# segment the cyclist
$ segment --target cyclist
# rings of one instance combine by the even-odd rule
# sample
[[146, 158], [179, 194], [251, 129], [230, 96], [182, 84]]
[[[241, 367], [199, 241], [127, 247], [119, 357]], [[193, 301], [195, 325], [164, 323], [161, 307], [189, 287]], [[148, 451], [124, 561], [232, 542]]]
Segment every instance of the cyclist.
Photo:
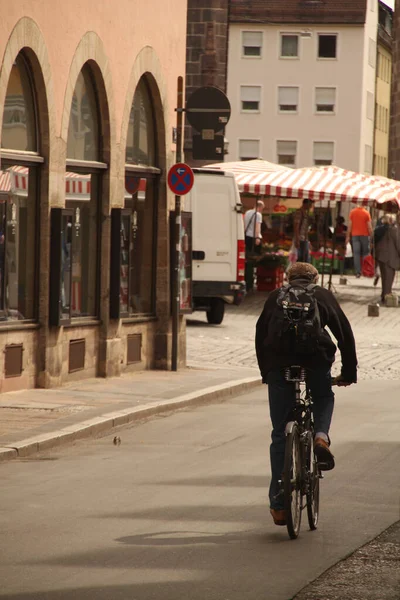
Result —
[[[330, 444], [329, 432], [334, 406], [334, 395], [332, 389], [331, 368], [335, 357], [336, 347], [325, 327], [328, 327], [336, 339], [341, 353], [342, 364], [341, 375], [334, 381], [340, 386], [347, 386], [357, 382], [357, 360], [354, 336], [349, 322], [334, 296], [331, 292], [315, 284], [312, 290], [319, 312], [320, 332], [318, 343], [314, 354], [302, 355], [286, 349], [278, 352], [275, 344], [272, 350], [269, 334], [271, 330], [278, 299], [282, 287], [270, 294], [256, 325], [256, 352], [263, 383], [268, 384], [269, 405], [272, 428], [270, 455], [272, 477], [269, 491], [270, 511], [276, 525], [286, 525], [283, 505], [283, 497], [280, 493], [279, 481], [283, 470], [285, 447], [285, 428], [294, 400], [294, 386], [285, 380], [284, 368], [297, 364], [307, 369], [307, 383], [312, 394], [315, 429], [314, 451], [321, 470], [329, 470], [334, 468], [334, 457], [329, 448]], [[318, 272], [312, 264], [297, 262], [290, 267], [287, 274], [289, 285], [306, 288], [318, 282]]]

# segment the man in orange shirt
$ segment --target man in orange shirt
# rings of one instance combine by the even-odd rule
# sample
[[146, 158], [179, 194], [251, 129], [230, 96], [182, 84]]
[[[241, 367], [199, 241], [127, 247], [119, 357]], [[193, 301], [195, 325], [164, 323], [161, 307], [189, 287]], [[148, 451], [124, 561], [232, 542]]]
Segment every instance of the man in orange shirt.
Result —
[[349, 217], [349, 226], [346, 237], [346, 246], [349, 241], [351, 236], [354, 261], [354, 266], [357, 278], [361, 277], [361, 259], [368, 255], [370, 252], [370, 246], [369, 242], [372, 235], [371, 217], [368, 211], [362, 206], [358, 206], [351, 211]]

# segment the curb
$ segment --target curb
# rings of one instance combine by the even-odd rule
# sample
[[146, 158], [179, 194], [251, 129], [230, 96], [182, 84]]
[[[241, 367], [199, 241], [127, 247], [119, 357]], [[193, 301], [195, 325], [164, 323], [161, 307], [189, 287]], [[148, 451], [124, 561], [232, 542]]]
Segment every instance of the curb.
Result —
[[179, 396], [174, 399], [151, 403], [143, 407], [131, 408], [107, 413], [99, 417], [89, 419], [68, 427], [46, 434], [40, 435], [17, 442], [11, 443], [4, 447], [0, 447], [0, 463], [11, 459], [27, 457], [40, 451], [44, 451], [77, 440], [88, 438], [100, 433], [108, 432], [117, 427], [123, 425], [160, 414], [187, 407], [194, 407], [220, 400], [224, 400], [261, 384], [260, 376], [247, 378], [237, 381], [233, 384], [222, 384], [204, 389], [199, 392], [193, 392]]

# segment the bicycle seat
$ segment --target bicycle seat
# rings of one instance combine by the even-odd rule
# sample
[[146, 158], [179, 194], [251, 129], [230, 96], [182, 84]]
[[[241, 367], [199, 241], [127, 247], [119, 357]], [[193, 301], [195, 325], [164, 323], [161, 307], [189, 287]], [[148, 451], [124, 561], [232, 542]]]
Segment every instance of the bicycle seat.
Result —
[[285, 368], [285, 377], [286, 381], [291, 382], [301, 382], [299, 383], [305, 382], [306, 378], [306, 370], [305, 368], [298, 365], [292, 365], [292, 366]]

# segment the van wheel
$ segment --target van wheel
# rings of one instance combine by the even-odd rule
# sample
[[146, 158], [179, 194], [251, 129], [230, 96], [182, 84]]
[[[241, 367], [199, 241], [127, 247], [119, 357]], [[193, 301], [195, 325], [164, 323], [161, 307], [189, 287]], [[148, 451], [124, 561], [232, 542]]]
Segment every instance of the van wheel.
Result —
[[224, 317], [225, 305], [224, 301], [219, 298], [212, 298], [210, 302], [210, 307], [206, 314], [207, 314], [207, 319], [208, 323], [218, 325], [222, 323]]

